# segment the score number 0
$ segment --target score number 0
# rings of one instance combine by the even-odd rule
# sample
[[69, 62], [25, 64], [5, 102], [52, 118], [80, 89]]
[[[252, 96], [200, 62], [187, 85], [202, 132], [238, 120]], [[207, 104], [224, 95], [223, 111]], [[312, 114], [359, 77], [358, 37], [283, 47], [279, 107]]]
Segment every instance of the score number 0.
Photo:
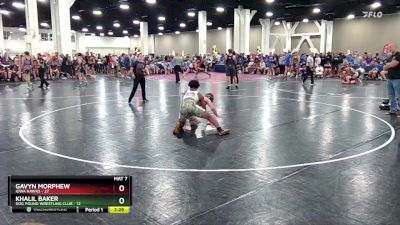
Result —
[[[119, 189], [120, 192], [124, 192], [125, 188], [125, 186], [123, 185], [119, 185], [118, 191]], [[118, 199], [120, 200], [118, 200], [121, 205], [123, 205], [125, 203], [125, 199], [122, 197], [120, 198]]]

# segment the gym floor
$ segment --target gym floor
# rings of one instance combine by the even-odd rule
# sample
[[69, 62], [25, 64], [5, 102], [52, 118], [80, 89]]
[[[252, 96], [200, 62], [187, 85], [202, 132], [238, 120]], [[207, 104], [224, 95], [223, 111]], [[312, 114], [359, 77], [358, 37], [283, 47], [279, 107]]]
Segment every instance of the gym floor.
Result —
[[[302, 86], [299, 80], [266, 79], [256, 75], [241, 75], [240, 89], [225, 90], [224, 74], [213, 74], [213, 79], [202, 73], [199, 77], [202, 93], [213, 92], [218, 111], [223, 115], [221, 124], [232, 131], [230, 135], [221, 137], [203, 121], [195, 132], [187, 131], [180, 140], [171, 134], [178, 116], [180, 103], [180, 93], [184, 91], [193, 75], [187, 76], [180, 85], [175, 84], [172, 76], [152, 76], [145, 81], [149, 103], [142, 103], [140, 88], [132, 105], [127, 104], [133, 81], [111, 79], [100, 76], [86, 88], [76, 90], [76, 80], [52, 81], [49, 90], [35, 89], [29, 93], [25, 84], [0, 84], [0, 224], [80, 225], [163, 224], [245, 225], [250, 224], [312, 224], [323, 225], [400, 224], [400, 145], [399, 136], [400, 118], [387, 116], [378, 107], [387, 94], [385, 81], [366, 82], [355, 85], [343, 85], [335, 79], [317, 80], [315, 86]], [[12, 214], [7, 204], [7, 175], [123, 175], [127, 174], [133, 177], [133, 199], [132, 212], [127, 215], [89, 214]]]

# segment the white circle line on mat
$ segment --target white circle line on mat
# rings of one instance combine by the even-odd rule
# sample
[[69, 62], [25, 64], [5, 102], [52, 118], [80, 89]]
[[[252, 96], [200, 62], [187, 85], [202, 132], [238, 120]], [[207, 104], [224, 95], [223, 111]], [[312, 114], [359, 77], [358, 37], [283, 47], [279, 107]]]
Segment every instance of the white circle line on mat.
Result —
[[[306, 102], [330, 106], [352, 111], [377, 119], [389, 127], [391, 132], [390, 138], [382, 144], [374, 148], [364, 152], [340, 158], [317, 161], [305, 163], [277, 166], [254, 168], [219, 169], [195, 169], [173, 168], [151, 167], [138, 166], [103, 162], [96, 161], [78, 158], [57, 153], [47, 150], [35, 145], [28, 140], [23, 133], [26, 127], [27, 127], [34, 121], [38, 119], [57, 112], [73, 108], [100, 103], [99, 102], [95, 102], [80, 104], [62, 108], [45, 113], [35, 117], [24, 123], [19, 130], [19, 135], [22, 140], [31, 147], [39, 151], [55, 156], [75, 161], [100, 165], [104, 166], [136, 169], [141, 170], [163, 171], [184, 172], [237, 172], [256, 171], [260, 171], [282, 169], [301, 167], [326, 164], [343, 161], [363, 156], [378, 151], [391, 143], [395, 137], [395, 130], [393, 126], [383, 119], [381, 118], [366, 112], [348, 107], [344, 107], [337, 105], [326, 103], [311, 101], [306, 101], [288, 98], [278, 98], [276, 99], [291, 100], [301, 102]], [[108, 101], [120, 101], [118, 100], [105, 100]], [[255, 96], [247, 96], [250, 97], [257, 97]]]
[[[290, 94], [305, 95], [313, 96], [326, 97], [337, 97], [341, 98], [341, 97], [357, 99], [380, 99], [380, 100], [388, 98], [389, 97], [382, 97], [364, 96], [349, 96], [342, 94], [333, 93], [323, 94], [312, 94], [304, 92], [299, 93], [294, 90], [278, 88], [276, 88], [274, 89], [281, 92], [292, 93]], [[299, 81], [293, 80], [291, 81], [286, 81], [276, 82], [272, 84], [292, 83], [299, 83]], [[336, 82], [338, 81], [332, 80], [324, 80], [324, 82]]]

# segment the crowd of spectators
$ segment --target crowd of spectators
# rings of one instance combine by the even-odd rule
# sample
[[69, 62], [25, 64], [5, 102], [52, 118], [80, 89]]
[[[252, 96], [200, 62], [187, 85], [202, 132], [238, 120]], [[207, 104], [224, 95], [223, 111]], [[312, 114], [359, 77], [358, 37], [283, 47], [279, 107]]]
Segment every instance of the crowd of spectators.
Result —
[[[348, 54], [338, 53], [322, 53], [308, 54], [296, 52], [292, 52], [277, 54], [236, 54], [236, 65], [238, 73], [249, 74], [258, 74], [281, 77], [300, 77], [305, 68], [307, 57], [311, 55], [314, 59], [314, 75], [319, 78], [332, 77], [340, 77], [344, 83], [353, 83], [359, 80], [367, 79], [376, 80], [376, 79], [385, 80], [381, 72], [388, 56], [377, 53], [374, 55], [367, 53], [361, 54], [356, 51]], [[28, 52], [12, 57], [3, 52], [0, 56], [0, 79], [9, 82], [16, 82], [26, 80], [25, 76], [29, 76], [33, 80], [38, 79], [39, 73], [39, 68], [44, 68], [45, 74], [45, 79], [66, 79], [77, 78], [73, 68], [76, 62], [76, 56], [65, 55], [56, 53], [52, 54], [47, 53], [30, 56]], [[199, 56], [162, 55], [158, 56], [150, 55], [144, 57], [145, 69], [146, 75], [155, 74], [174, 74], [174, 68], [178, 63], [184, 73], [196, 73], [201, 69], [206, 72], [213, 71], [216, 65], [224, 65], [227, 54], [216, 53]], [[87, 52], [83, 57], [85, 64], [85, 73], [88, 78], [96, 78], [96, 74], [104, 74], [110, 77], [126, 78], [127, 79], [131, 78], [132, 72], [132, 66], [137, 59], [138, 53], [134, 53], [117, 55], [113, 54], [103, 55]]]

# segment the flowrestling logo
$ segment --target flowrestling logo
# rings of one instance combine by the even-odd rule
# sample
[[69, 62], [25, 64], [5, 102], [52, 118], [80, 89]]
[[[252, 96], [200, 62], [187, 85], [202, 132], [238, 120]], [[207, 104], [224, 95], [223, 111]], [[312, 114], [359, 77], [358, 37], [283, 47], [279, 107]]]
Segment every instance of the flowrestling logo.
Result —
[[373, 11], [365, 11], [363, 12], [364, 16], [362, 17], [367, 18], [382, 18], [383, 14], [382, 11], [377, 11], [379, 12]]

